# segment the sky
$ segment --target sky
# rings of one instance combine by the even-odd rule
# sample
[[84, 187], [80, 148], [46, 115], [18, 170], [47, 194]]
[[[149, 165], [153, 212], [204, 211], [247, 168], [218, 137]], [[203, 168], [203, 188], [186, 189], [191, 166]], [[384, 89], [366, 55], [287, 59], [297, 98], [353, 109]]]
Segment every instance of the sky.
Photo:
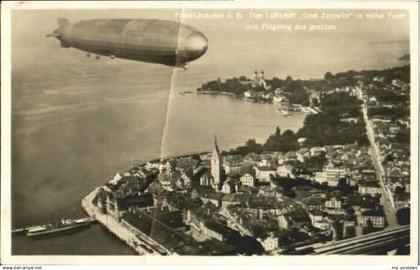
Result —
[[[177, 20], [176, 13], [216, 13], [224, 15], [225, 19], [183, 19], [182, 23], [193, 26], [205, 34], [209, 41], [209, 48], [206, 54], [197, 61], [199, 66], [211, 66], [213, 71], [220, 71], [222, 77], [239, 73], [252, 74], [254, 69], [264, 69], [267, 76], [282, 76], [291, 75], [302, 78], [320, 77], [327, 71], [338, 72], [350, 69], [360, 69], [389, 67], [398, 64], [398, 58], [409, 51], [409, 14], [402, 10], [382, 11], [385, 15], [390, 12], [404, 16], [401, 18], [367, 19], [366, 14], [372, 14], [380, 11], [370, 10], [268, 10], [230, 10], [231, 14], [241, 13], [242, 19], [226, 19], [228, 10], [200, 10], [150, 9], [143, 10], [14, 10], [12, 17], [12, 47], [16, 51], [27, 49], [57, 47], [59, 43], [44, 36], [57, 28], [57, 17], [66, 17], [72, 22], [84, 19], [103, 18], [143, 18]], [[326, 25], [335, 25], [335, 30], [314, 32], [306, 31], [291, 31], [247, 30], [245, 26], [254, 24], [285, 25], [307, 24]], [[250, 18], [250, 13], [274, 13], [297, 13], [294, 19], [263, 19]], [[26, 53], [24, 58], [15, 53], [13, 58], [17, 65], [27, 65], [38, 56]], [[353, 14], [347, 19], [320, 19], [322, 12], [330, 14]], [[301, 16], [318, 12], [318, 19], [308, 19]], [[356, 14], [361, 14], [364, 19], [356, 19]]]

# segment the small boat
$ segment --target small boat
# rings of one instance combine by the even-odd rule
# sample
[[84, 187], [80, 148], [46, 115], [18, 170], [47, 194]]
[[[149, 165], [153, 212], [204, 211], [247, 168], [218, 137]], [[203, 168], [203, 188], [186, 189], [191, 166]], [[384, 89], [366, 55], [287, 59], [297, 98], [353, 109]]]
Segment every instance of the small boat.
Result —
[[302, 111], [309, 114], [315, 114], [319, 113], [315, 108], [309, 107], [302, 107]]
[[273, 102], [276, 103], [282, 103], [283, 102], [285, 98], [281, 96], [274, 96], [273, 98]]
[[288, 111], [283, 109], [277, 109], [278, 112], [284, 116], [287, 116], [291, 115], [291, 112]]
[[192, 91], [183, 91], [179, 93], [181, 95], [192, 94]]

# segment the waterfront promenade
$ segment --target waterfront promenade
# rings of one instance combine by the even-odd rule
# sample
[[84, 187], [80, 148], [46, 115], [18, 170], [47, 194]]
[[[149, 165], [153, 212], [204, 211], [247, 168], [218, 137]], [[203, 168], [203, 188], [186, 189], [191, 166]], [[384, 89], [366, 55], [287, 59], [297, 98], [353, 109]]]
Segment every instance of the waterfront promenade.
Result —
[[128, 226], [124, 226], [122, 222], [119, 222], [115, 219], [109, 215], [102, 213], [100, 209], [92, 204], [92, 201], [99, 191], [99, 188], [97, 188], [81, 200], [81, 206], [86, 212], [89, 216], [94, 218], [102, 225], [121, 240], [125, 242], [129, 246], [140, 255], [156, 255], [161, 254], [165, 252], [167, 253], [170, 252], [154, 241], [154, 240], [138, 231]]

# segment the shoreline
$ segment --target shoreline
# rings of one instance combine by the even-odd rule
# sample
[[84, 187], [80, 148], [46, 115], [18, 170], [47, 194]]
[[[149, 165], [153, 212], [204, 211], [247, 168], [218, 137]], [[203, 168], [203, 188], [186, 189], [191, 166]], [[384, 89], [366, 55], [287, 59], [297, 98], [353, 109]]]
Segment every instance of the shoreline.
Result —
[[[158, 255], [168, 255], [175, 254], [174, 250], [170, 250], [132, 225], [125, 220], [120, 220], [119, 216], [115, 217], [104, 211], [99, 206], [95, 206], [92, 200], [98, 193], [103, 186], [96, 188], [83, 199], [81, 203], [83, 209], [87, 212], [89, 216], [95, 218], [102, 225], [133, 249], [140, 255], [145, 255], [149, 254]], [[389, 190], [383, 181], [382, 176], [383, 167], [378, 174], [378, 169], [375, 163], [378, 163], [378, 157], [373, 155], [378, 152], [371, 150], [370, 159], [373, 163], [378, 175], [374, 178], [379, 182], [381, 189], [381, 194], [388, 199], [390, 203], [386, 200], [379, 203], [383, 207], [385, 207], [384, 220], [393, 227], [397, 224], [394, 211], [388, 213], [389, 203], [394, 209], [394, 203]], [[184, 157], [190, 157], [194, 155], [205, 155], [212, 151], [202, 151], [187, 153], [170, 155], [163, 157], [158, 157], [132, 165], [132, 169], [136, 166], [154, 167], [156, 169], [152, 163], [157, 163], [163, 160], [172, 159], [176, 159]], [[374, 132], [371, 126], [366, 108], [363, 107], [358, 109], [359, 113], [362, 108], [362, 115], [357, 117], [364, 122], [364, 131], [368, 137], [368, 144], [370, 149], [376, 150], [376, 146], [373, 134]], [[243, 97], [242, 96], [224, 91], [219, 91], [197, 90], [196, 94], [224, 95], [234, 97], [239, 99], [252, 101], [257, 104], [261, 102], [274, 104], [277, 102], [265, 101], [253, 98]], [[304, 106], [296, 104], [291, 104], [290, 106], [306, 114], [317, 114], [321, 112], [318, 108], [310, 106]], [[349, 97], [356, 96], [356, 100], [360, 100], [364, 101], [361, 90], [356, 86], [350, 89], [349, 86], [345, 89]], [[332, 93], [336, 93], [335, 89]]]
[[[100, 209], [92, 203], [93, 198], [97, 195], [102, 186], [98, 186], [81, 200], [81, 207], [89, 217], [93, 218], [102, 226], [126, 244], [139, 255], [175, 255], [177, 254], [167, 249], [142, 232], [124, 221], [120, 222], [108, 214], [101, 213]], [[168, 156], [152, 159], [135, 164], [132, 165], [137, 166], [144, 166], [149, 163], [153, 163], [163, 159], [180, 158], [195, 155], [195, 154], [202, 155], [210, 153], [210, 151], [201, 151], [199, 152], [194, 152]]]
[[[125, 227], [119, 222], [110, 216], [106, 214], [101, 213], [99, 209], [91, 203], [93, 198], [96, 196], [100, 188], [101, 187], [97, 187], [90, 193], [81, 200], [81, 206], [84, 211], [91, 217], [96, 219], [100, 225], [104, 227], [110, 232], [126, 244], [139, 255], [154, 255], [137, 243], [132, 239], [138, 239], [136, 233]], [[142, 242], [143, 245], [148, 245], [144, 242]]]
[[204, 90], [196, 90], [196, 94], [200, 95], [201, 94], [219, 95], [223, 95], [235, 97], [241, 98], [233, 93], [228, 92], [224, 91], [220, 91]]
[[290, 104], [283, 102], [285, 101], [278, 102], [271, 100], [266, 100], [258, 98], [246, 97], [242, 95], [238, 95], [230, 92], [213, 90], [196, 90], [196, 95], [215, 95], [227, 96], [235, 98], [235, 99], [247, 101], [255, 103], [276, 105], [283, 107], [292, 108], [297, 112], [302, 112], [306, 114], [316, 114], [320, 112], [319, 108], [315, 108], [310, 106], [304, 106], [301, 104]]

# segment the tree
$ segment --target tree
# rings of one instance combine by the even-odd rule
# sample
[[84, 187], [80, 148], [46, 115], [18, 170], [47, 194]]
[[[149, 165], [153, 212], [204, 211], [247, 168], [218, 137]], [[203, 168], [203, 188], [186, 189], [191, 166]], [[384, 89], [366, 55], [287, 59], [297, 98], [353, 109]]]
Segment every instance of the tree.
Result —
[[396, 186], [394, 190], [394, 194], [400, 194], [404, 193], [404, 189], [400, 186]]
[[396, 214], [397, 220], [399, 225], [406, 225], [410, 224], [410, 208], [402, 208], [398, 210], [397, 210]]
[[320, 104], [319, 99], [315, 97], [313, 98], [312, 99], [312, 106], [318, 107]]
[[345, 231], [345, 237], [343, 238], [349, 238], [355, 236], [356, 232], [354, 227], [352, 226], [348, 227], [342, 229]]
[[357, 140], [357, 145], [360, 146], [366, 146], [370, 144], [369, 140], [366, 134], [364, 134], [360, 136]]
[[347, 183], [347, 179], [345, 178], [340, 178], [338, 183], [337, 187], [343, 195], [347, 195], [352, 193], [353, 191], [352, 187]]
[[263, 146], [264, 151], [279, 151], [286, 152], [299, 149], [299, 145], [297, 141], [296, 137], [293, 131], [289, 130], [284, 131], [282, 135], [280, 130], [277, 126], [275, 133], [274, 131], [274, 134], [270, 135]]
[[368, 218], [367, 222], [366, 227], [363, 228], [363, 234], [367, 234], [373, 232], [374, 229], [373, 224], [370, 218], [369, 220]]
[[327, 80], [332, 80], [334, 77], [331, 72], [326, 72], [324, 76], [324, 79]]
[[276, 136], [280, 136], [281, 132], [279, 126], [278, 127], [277, 125], [276, 130], [274, 135]]
[[191, 156], [191, 159], [199, 161], [201, 161], [200, 155], [196, 154], [195, 154]]

